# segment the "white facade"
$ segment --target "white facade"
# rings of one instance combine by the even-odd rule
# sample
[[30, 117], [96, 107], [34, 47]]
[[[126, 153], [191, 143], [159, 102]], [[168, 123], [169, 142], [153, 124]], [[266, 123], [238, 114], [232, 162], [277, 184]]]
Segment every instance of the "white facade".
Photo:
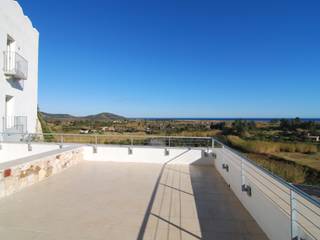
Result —
[[38, 78], [38, 51], [39, 33], [33, 26], [29, 18], [25, 16], [21, 7], [15, 0], [0, 0], [0, 132], [27, 132], [32, 133], [36, 132], [37, 118], [37, 100]]

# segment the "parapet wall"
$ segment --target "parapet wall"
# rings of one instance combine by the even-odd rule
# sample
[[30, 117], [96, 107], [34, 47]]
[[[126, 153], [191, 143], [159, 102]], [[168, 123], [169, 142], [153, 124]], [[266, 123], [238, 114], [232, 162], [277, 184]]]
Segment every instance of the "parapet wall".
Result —
[[47, 152], [46, 154], [40, 154], [31, 156], [24, 159], [20, 159], [1, 164], [0, 165], [0, 198], [10, 195], [24, 188], [34, 184], [42, 181], [49, 177], [58, 173], [74, 165], [79, 163], [83, 158], [83, 149], [76, 147], [68, 147], [70, 148]]
[[88, 146], [84, 146], [84, 159], [88, 161], [101, 161], [130, 162], [143, 163], [164, 164], [167, 162], [178, 164], [207, 165], [214, 165], [214, 162], [209, 150], [207, 149], [199, 149], [177, 148], [149, 147], [143, 146], [145, 147], [134, 146], [136, 147], [128, 146], [112, 146], [102, 145], [100, 146], [94, 146], [96, 147]]
[[221, 148], [214, 148], [214, 153], [216, 154], [215, 167], [221, 175], [242, 204], [256, 221], [269, 238], [273, 240], [291, 239], [308, 240], [320, 240], [320, 208], [318, 203], [305, 194], [294, 188], [294, 187], [264, 170], [229, 148], [225, 147]]
[[138, 162], [158, 164], [163, 164], [171, 161], [177, 164], [186, 164], [213, 165], [213, 160], [210, 154], [207, 154], [205, 150], [201, 149], [171, 148], [135, 147], [103, 146], [98, 147], [79, 145], [67, 145], [57, 149], [60, 146], [52, 144], [39, 144], [35, 143], [25, 144], [10, 144], [6, 143], [1, 145], [2, 156], [0, 153], [0, 158], [4, 158], [0, 162], [0, 198], [10, 195], [26, 187], [42, 181], [47, 178], [60, 172], [84, 160], [89, 161], [105, 161], [128, 162]]

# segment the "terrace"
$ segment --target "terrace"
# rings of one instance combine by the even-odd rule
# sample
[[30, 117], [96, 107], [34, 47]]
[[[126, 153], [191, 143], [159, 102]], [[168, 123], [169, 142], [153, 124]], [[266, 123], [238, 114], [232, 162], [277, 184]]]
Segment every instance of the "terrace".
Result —
[[0, 239], [199, 239], [320, 239], [320, 203], [292, 186], [257, 166], [252, 162], [216, 140], [209, 138], [160, 137], [150, 136], [125, 136], [121, 139], [112, 139], [114, 136], [88, 135], [22, 135], [18, 138], [2, 138], [6, 139], [20, 139], [20, 142], [1, 141], [0, 160]]

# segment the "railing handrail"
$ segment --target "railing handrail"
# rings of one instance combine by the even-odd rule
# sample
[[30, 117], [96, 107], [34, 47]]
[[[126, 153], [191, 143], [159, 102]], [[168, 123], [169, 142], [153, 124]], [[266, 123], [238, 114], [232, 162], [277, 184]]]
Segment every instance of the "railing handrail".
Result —
[[301, 190], [297, 187], [290, 183], [286, 181], [282, 178], [280, 176], [276, 175], [270, 171], [262, 167], [252, 160], [247, 157], [242, 153], [228, 146], [215, 138], [213, 138], [214, 141], [220, 144], [227, 149], [251, 164], [275, 180], [279, 182], [293, 191], [300, 195], [308, 201], [312, 203], [318, 207], [319, 209], [320, 207], [320, 201], [312, 197], [308, 194]]
[[[6, 115], [8, 116], [3, 116], [4, 118], [7, 117], [28, 117], [25, 115]], [[1, 134], [1, 133], [0, 132], [0, 134]]]
[[[0, 118], [0, 119], [2, 122], [2, 131], [6, 131], [9, 129], [18, 127], [22, 127], [22, 131], [20, 128], [20, 131], [12, 132], [13, 135], [13, 133], [18, 134], [26, 134], [27, 132], [27, 123], [28, 117], [26, 116], [22, 116], [10, 115], [8, 116], [4, 116]], [[0, 135], [7, 134], [9, 133], [7, 132], [2, 132], [4, 133], [0, 133]], [[9, 128], [7, 124], [11, 125], [10, 126]]]
[[4, 60], [3, 69], [5, 74], [8, 75], [14, 75], [17, 79], [26, 80], [28, 77], [28, 60], [21, 55], [16, 51], [3, 51], [4, 56]]
[[26, 62], [28, 62], [26, 58], [25, 58], [20, 54], [16, 51], [3, 51], [4, 55], [5, 54], [7, 53], [16, 55]]
[[[156, 135], [139, 135], [121, 134], [117, 135], [107, 134], [90, 134], [70, 133], [26, 133], [26, 135], [31, 135], [38, 136], [36, 135], [51, 136], [78, 136], [97, 137], [119, 137], [138, 138], [157, 138], [170, 139], [168, 138], [175, 139], [173, 138], [180, 139], [197, 139], [212, 140], [212, 138], [210, 137], [202, 137], [182, 136], [176, 136]], [[8, 134], [6, 133], [1, 133], [0, 131], [0, 135], [4, 134]], [[19, 135], [21, 133], [11, 133]]]

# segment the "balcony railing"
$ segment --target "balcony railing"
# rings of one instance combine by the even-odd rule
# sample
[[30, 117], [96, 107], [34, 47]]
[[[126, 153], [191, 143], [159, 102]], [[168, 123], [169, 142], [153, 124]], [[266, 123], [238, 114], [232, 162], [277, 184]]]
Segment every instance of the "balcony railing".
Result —
[[28, 61], [16, 52], [5, 51], [4, 54], [4, 64], [3, 68], [5, 75], [11, 78], [21, 80], [26, 80], [28, 76]]
[[7, 116], [2, 118], [3, 130], [3, 132], [8, 133], [26, 133], [27, 131], [27, 117], [25, 116]]
[[287, 182], [256, 164], [255, 162], [247, 158], [238, 152], [218, 141], [215, 140], [213, 151], [216, 155], [215, 164], [216, 168], [228, 184], [231, 189], [269, 237], [271, 239], [313, 240], [320, 240], [320, 201], [312, 197], [293, 185]]

